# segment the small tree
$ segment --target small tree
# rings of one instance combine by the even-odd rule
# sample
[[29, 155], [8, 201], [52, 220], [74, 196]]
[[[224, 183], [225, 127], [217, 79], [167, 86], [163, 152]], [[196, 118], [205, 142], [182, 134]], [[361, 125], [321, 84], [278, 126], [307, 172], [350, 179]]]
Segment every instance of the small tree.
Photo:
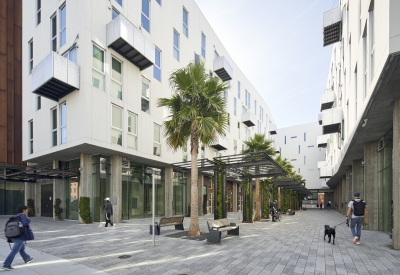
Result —
[[62, 201], [60, 200], [62, 199], [56, 198], [54, 206], [54, 212], [56, 217], [60, 220], [62, 220], [63, 207], [62, 209], [60, 206]]
[[27, 199], [28, 215], [30, 217], [36, 216], [35, 215], [35, 210], [34, 199], [28, 198], [30, 199]]
[[79, 202], [79, 214], [83, 221], [84, 222], [87, 224], [91, 223], [91, 217], [90, 202], [90, 198], [88, 197], [80, 197]]

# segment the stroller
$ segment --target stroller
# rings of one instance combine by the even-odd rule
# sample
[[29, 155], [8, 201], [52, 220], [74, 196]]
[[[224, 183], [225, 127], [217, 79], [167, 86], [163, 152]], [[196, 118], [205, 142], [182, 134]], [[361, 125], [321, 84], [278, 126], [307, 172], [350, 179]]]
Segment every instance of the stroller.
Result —
[[278, 208], [275, 212], [274, 215], [275, 220], [280, 221], [282, 220], [282, 213], [281, 209]]

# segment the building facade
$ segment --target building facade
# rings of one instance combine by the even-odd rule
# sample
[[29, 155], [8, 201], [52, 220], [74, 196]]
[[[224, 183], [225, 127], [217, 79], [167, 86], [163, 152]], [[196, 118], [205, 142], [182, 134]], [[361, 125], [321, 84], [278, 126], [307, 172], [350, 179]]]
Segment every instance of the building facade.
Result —
[[[118, 0], [82, 1], [75, 0], [57, 1], [48, 0], [35, 1], [25, 0], [23, 4], [23, 119], [23, 159], [28, 162], [60, 170], [76, 172], [80, 176], [38, 180], [26, 190], [26, 196], [42, 202], [36, 207], [37, 215], [52, 216], [52, 198], [62, 198], [65, 218], [78, 219], [77, 199], [82, 196], [91, 198], [92, 221], [103, 221], [103, 198], [110, 197], [114, 207], [114, 215], [117, 222], [123, 219], [150, 217], [153, 211], [159, 216], [166, 216], [187, 214], [190, 200], [190, 175], [175, 172], [170, 164], [190, 160], [190, 144], [176, 152], [169, 150], [163, 136], [163, 123], [169, 114], [166, 109], [157, 107], [157, 99], [172, 96], [168, 76], [175, 70], [181, 68], [192, 62], [204, 61], [211, 74], [229, 82], [231, 88], [225, 91], [227, 109], [230, 115], [230, 121], [227, 133], [212, 146], [202, 146], [198, 158], [209, 158], [240, 153], [244, 146], [243, 141], [256, 133], [269, 133], [274, 127], [274, 121], [266, 103], [232, 59], [193, 0], [177, 0], [173, 1], [149, 0], [136, 1]], [[199, 214], [208, 213], [212, 207], [211, 176], [200, 174], [199, 179]], [[161, 175], [156, 176], [156, 209], [151, 209], [152, 193], [151, 178], [144, 173], [147, 167], [159, 170]], [[238, 184], [232, 180], [231, 211], [237, 211], [240, 204]]]
[[320, 121], [322, 125], [323, 134], [320, 138], [322, 144], [326, 144], [326, 160], [320, 164], [320, 177], [328, 179], [327, 185], [334, 189], [335, 209], [344, 214], [354, 191], [359, 191], [369, 208], [365, 229], [384, 231], [392, 236], [394, 249], [400, 249], [400, 161], [400, 89], [400, 24], [398, 15], [400, 11], [400, 2], [395, 0], [383, 1], [340, 1], [339, 7], [323, 15], [326, 34], [333, 30], [324, 42], [333, 42], [332, 55], [328, 75], [326, 90], [321, 97], [321, 108]]

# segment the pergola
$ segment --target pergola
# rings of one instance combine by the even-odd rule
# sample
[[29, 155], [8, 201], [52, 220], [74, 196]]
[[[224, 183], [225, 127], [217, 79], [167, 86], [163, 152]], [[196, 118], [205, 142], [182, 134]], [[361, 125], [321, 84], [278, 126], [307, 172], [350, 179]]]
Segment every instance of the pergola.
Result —
[[61, 179], [65, 177], [72, 177], [79, 176], [80, 172], [65, 171], [56, 169], [52, 169], [45, 166], [39, 167], [38, 166], [32, 167], [28, 167], [24, 170], [16, 171], [12, 171], [9, 173], [0, 174], [0, 180], [26, 182], [35, 182], [39, 179]]
[[311, 195], [311, 192], [306, 188], [299, 182], [292, 178], [277, 178], [279, 179], [275, 179], [274, 182], [275, 183], [277, 187], [281, 187], [292, 190], [297, 192], [303, 196], [306, 196]]

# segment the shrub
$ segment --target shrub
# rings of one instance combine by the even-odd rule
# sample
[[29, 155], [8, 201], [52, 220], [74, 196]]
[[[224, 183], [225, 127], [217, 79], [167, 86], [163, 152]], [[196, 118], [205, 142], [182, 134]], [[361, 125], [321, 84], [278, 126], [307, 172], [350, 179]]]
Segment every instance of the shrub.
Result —
[[79, 202], [79, 214], [83, 221], [84, 222], [87, 224], [91, 223], [91, 219], [90, 202], [90, 198], [88, 197], [80, 197]]
[[56, 217], [60, 220], [62, 220], [62, 218], [63, 208], [60, 207], [61, 201], [62, 203], [61, 199], [57, 198], [56, 198], [54, 206], [54, 212]]
[[27, 199], [28, 215], [30, 217], [36, 216], [35, 215], [35, 210], [34, 199], [28, 198], [30, 199]]

